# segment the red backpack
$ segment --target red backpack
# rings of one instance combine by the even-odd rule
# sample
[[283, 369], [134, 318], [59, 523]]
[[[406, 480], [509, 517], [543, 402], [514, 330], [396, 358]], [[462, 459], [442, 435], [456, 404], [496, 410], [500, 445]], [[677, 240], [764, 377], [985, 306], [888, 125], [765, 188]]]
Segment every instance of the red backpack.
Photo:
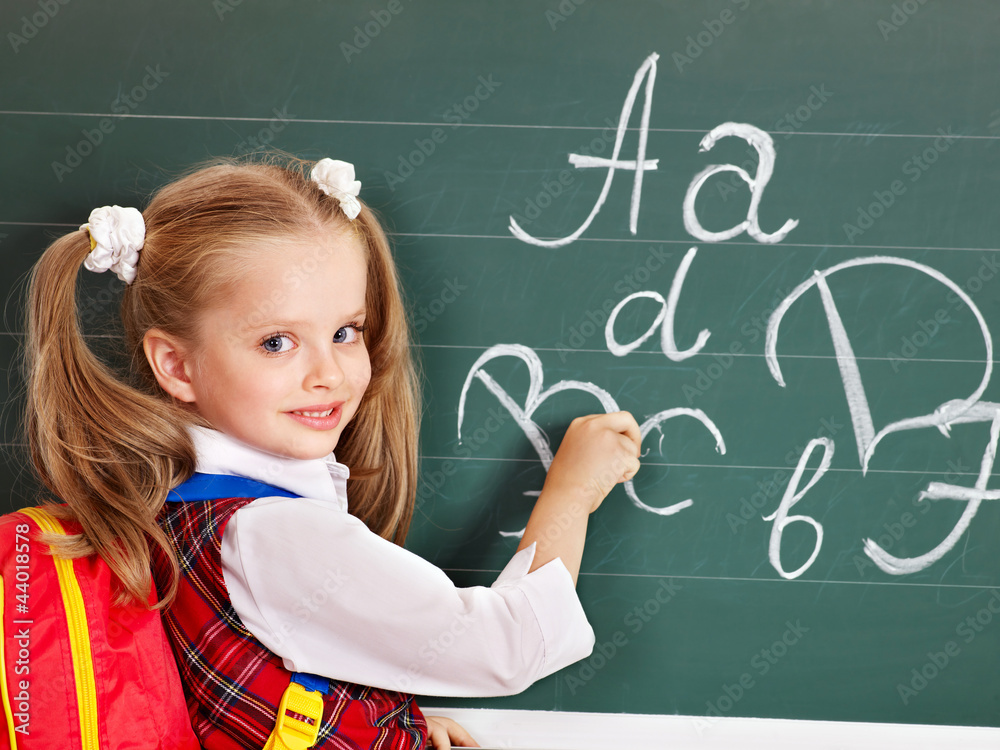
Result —
[[0, 749], [43, 750], [81, 748], [92, 750], [198, 750], [199, 745], [192, 730], [177, 669], [157, 611], [138, 605], [120, 606], [114, 602], [113, 576], [107, 564], [97, 555], [71, 560], [52, 557], [47, 546], [38, 541], [38, 531], [76, 534], [80, 527], [54, 518], [42, 508], [31, 508], [0, 517], [0, 688], [4, 710]]

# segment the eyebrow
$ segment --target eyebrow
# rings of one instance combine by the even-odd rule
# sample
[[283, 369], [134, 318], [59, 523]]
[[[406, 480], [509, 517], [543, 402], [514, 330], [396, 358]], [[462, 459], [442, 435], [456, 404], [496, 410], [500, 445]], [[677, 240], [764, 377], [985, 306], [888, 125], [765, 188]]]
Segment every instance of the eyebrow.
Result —
[[[296, 320], [268, 319], [260, 323], [247, 323], [238, 330], [242, 333], [247, 333], [256, 331], [267, 330], [292, 329], [301, 327], [304, 325], [310, 325], [312, 321]], [[367, 317], [367, 311], [364, 307], [343, 317], [351, 320]]]

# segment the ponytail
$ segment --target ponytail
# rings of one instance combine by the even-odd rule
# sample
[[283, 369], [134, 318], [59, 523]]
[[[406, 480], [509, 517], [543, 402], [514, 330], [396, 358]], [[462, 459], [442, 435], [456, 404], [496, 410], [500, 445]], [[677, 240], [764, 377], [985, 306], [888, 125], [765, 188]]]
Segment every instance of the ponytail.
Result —
[[150, 570], [151, 544], [163, 549], [173, 565], [169, 590], [159, 592], [161, 606], [171, 601], [177, 588], [178, 567], [172, 547], [155, 520], [170, 489], [192, 473], [194, 466], [194, 452], [184, 426], [191, 418], [168, 400], [126, 384], [93, 354], [82, 335], [77, 308], [76, 291], [78, 270], [91, 248], [86, 231], [76, 231], [57, 240], [47, 249], [30, 275], [26, 359], [27, 399], [27, 428], [32, 464], [45, 486], [64, 506], [55, 510], [61, 516], [77, 521], [82, 527], [82, 535], [47, 539], [58, 555], [71, 558], [98, 553], [120, 580], [122, 600], [148, 601], [152, 583]]

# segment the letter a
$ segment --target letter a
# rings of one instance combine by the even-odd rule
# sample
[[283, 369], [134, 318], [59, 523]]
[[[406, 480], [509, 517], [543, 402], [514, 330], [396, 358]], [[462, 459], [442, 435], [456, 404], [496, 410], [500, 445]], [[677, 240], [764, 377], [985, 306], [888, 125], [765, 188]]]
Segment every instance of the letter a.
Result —
[[[789, 219], [779, 230], [770, 234], [764, 233], [760, 228], [757, 215], [763, 191], [771, 177], [775, 158], [774, 142], [767, 133], [749, 124], [727, 122], [716, 127], [702, 139], [699, 151], [704, 152], [711, 150], [719, 139], [728, 136], [735, 136], [745, 139], [758, 153], [758, 165], [755, 177], [751, 178], [745, 169], [731, 164], [709, 166], [695, 176], [690, 184], [683, 203], [683, 217], [686, 230], [693, 236], [701, 240], [712, 242], [728, 240], [745, 231], [758, 242], [770, 244], [779, 242], [798, 224], [798, 220]], [[712, 232], [703, 228], [696, 215], [695, 203], [698, 192], [706, 180], [714, 174], [727, 171], [735, 172], [751, 189], [751, 199], [747, 217], [743, 222], [722, 232]]]
[[[569, 244], [575, 240], [585, 231], [596, 216], [604, 202], [610, 189], [615, 170], [622, 169], [635, 171], [630, 213], [630, 230], [633, 235], [637, 233], [637, 221], [640, 202], [643, 171], [658, 169], [658, 159], [646, 160], [645, 156], [652, 96], [655, 82], [657, 53], [653, 53], [644, 62], [635, 75], [623, 106], [618, 125], [614, 148], [610, 159], [574, 154], [569, 155], [569, 162], [578, 168], [606, 167], [608, 171], [603, 188], [590, 214], [581, 226], [569, 236], [553, 240], [541, 240], [527, 234], [511, 216], [509, 228], [513, 235], [524, 242], [542, 247], [556, 248]], [[645, 91], [645, 98], [640, 129], [637, 157], [636, 161], [622, 161], [618, 159], [625, 133], [640, 85], [648, 73]]]

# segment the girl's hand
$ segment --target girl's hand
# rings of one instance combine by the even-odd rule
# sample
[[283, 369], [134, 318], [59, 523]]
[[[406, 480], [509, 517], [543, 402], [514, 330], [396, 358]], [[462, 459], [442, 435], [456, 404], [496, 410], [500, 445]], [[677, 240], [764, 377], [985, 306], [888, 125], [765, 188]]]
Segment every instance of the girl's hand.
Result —
[[431, 747], [435, 750], [449, 750], [453, 747], [480, 747], [466, 730], [453, 720], [444, 717], [426, 716], [428, 731], [428, 738], [427, 747]]
[[641, 443], [639, 425], [630, 413], [622, 411], [608, 414], [598, 414], [577, 418], [570, 425], [550, 467], [543, 489], [575, 501], [582, 500], [591, 513], [596, 510], [616, 484], [632, 479], [640, 467], [639, 458]]

